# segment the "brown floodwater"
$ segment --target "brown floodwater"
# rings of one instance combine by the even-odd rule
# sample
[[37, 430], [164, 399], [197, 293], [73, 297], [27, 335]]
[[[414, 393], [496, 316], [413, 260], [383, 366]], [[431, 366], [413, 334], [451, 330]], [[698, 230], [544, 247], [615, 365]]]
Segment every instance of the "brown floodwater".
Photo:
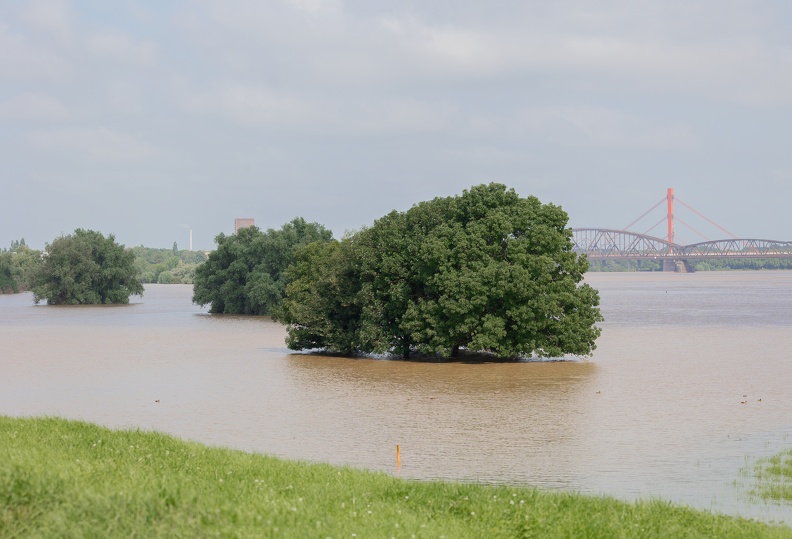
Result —
[[[0, 414], [15, 416], [53, 415], [87, 420], [114, 427], [134, 427], [162, 431], [201, 442], [288, 457], [379, 470], [407, 478], [518, 484], [635, 499], [655, 497], [726, 513], [792, 523], [792, 506], [763, 503], [750, 496], [751, 480], [742, 471], [756, 460], [792, 445], [792, 272], [704, 272], [693, 274], [633, 273], [587, 275], [587, 281], [600, 291], [605, 322], [595, 355], [584, 360], [507, 363], [449, 363], [318, 356], [291, 352], [284, 347], [284, 328], [265, 317], [211, 315], [190, 303], [191, 286], [152, 285], [130, 306], [35, 307], [29, 293], [0, 297]], [[401, 447], [401, 468], [395, 466], [395, 445]]]

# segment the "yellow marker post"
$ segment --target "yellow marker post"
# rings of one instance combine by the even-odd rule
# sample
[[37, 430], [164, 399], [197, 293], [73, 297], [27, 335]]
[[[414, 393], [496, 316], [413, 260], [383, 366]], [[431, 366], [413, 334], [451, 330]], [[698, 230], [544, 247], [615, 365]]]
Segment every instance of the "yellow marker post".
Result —
[[396, 447], [396, 462], [397, 468], [400, 467], [400, 445], [397, 444]]

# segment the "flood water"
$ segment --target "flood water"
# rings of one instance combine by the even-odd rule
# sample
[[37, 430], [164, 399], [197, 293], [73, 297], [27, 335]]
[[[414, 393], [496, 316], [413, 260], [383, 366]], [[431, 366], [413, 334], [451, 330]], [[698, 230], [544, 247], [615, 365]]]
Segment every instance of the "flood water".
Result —
[[[656, 497], [718, 512], [792, 523], [792, 506], [762, 503], [750, 496], [750, 480], [740, 471], [759, 458], [792, 446], [792, 272], [704, 272], [693, 274], [640, 273], [588, 274], [587, 281], [600, 291], [605, 322], [595, 355], [585, 360], [491, 364], [406, 362], [395, 360], [334, 358], [293, 353], [284, 348], [284, 329], [267, 318], [212, 315], [190, 303], [190, 285], [152, 285], [130, 306], [35, 307], [30, 294], [0, 296], [0, 414], [15, 416], [55, 415], [113, 426], [157, 430], [202, 442], [291, 458], [351, 465], [418, 479], [442, 479], [527, 485], [633, 499]], [[401, 468], [395, 467], [395, 445], [401, 446]]]

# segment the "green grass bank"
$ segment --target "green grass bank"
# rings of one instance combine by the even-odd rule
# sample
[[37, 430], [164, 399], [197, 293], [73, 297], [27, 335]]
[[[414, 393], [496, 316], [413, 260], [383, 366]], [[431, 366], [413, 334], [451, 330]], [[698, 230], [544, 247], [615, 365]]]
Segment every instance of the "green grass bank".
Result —
[[205, 446], [156, 433], [133, 430], [111, 430], [91, 424], [52, 418], [22, 419], [0, 416], [0, 537], [214, 537], [365, 538], [411, 537], [430, 538], [484, 538], [575, 537], [598, 538], [642, 537], [792, 538], [792, 529], [677, 507], [662, 501], [626, 503], [612, 499], [513, 487], [399, 480], [388, 475], [326, 465], [292, 462], [266, 456]]

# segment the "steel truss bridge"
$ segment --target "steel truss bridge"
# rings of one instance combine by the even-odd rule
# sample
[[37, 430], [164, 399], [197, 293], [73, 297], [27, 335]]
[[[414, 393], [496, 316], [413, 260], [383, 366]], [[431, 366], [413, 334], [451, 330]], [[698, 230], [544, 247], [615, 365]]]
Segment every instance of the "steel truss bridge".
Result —
[[617, 260], [664, 260], [675, 261], [713, 259], [748, 258], [792, 258], [792, 241], [782, 241], [759, 239], [726, 239], [685, 245], [681, 245], [656, 237], [624, 230], [589, 228], [578, 228], [573, 230], [574, 251], [580, 254], [585, 254], [590, 261]]

